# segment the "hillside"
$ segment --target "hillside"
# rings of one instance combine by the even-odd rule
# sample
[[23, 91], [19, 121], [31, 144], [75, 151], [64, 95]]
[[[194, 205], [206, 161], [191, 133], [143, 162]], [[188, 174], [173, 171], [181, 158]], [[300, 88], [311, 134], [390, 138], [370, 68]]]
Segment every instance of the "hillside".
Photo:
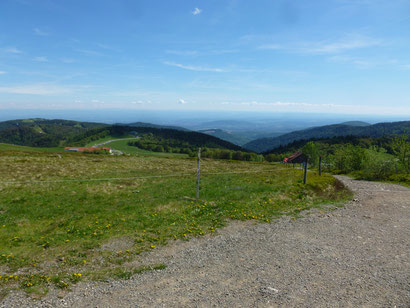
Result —
[[178, 143], [186, 145], [189, 147], [203, 147], [233, 150], [242, 150], [242, 148], [227, 141], [205, 134], [198, 132], [189, 131], [181, 127], [174, 127], [178, 129], [165, 128], [159, 125], [139, 122], [129, 124], [125, 126], [63, 120], [28, 119], [26, 120], [19, 120], [0, 122], [0, 142], [5, 143], [25, 146], [42, 147], [52, 147], [69, 145], [78, 146], [84, 146], [98, 140], [111, 137], [116, 138], [123, 138], [129, 136], [151, 134], [159, 140], [163, 140], [172, 139]]
[[64, 141], [78, 134], [91, 129], [101, 128], [107, 126], [107, 124], [64, 120], [58, 119], [54, 120], [38, 119], [26, 119], [22, 120], [16, 120], [0, 122], [0, 142], [26, 146], [45, 147], [55, 147], [64, 144]]
[[243, 146], [245, 148], [257, 152], [265, 152], [281, 146], [284, 146], [292, 142], [304, 139], [307, 140], [314, 138], [328, 138], [340, 136], [350, 136], [348, 135], [356, 136], [379, 137], [387, 135], [400, 134], [404, 132], [410, 132], [410, 121], [400, 121], [402, 122], [382, 123], [366, 126], [355, 126], [339, 124], [316, 127], [298, 131], [296, 131], [273, 138], [264, 138], [255, 140], [248, 143]]
[[183, 131], [188, 131], [190, 130], [183, 127], [178, 126], [162, 125], [149, 123], [143, 122], [136, 122], [132, 123], [128, 123], [124, 124], [120, 123], [115, 125], [123, 126], [142, 127], [146, 127], [164, 129], [171, 129]]
[[278, 147], [269, 151], [268, 151], [263, 154], [271, 154], [294, 153], [302, 150], [306, 143], [311, 142], [315, 142], [320, 148], [327, 147], [349, 145], [359, 146], [362, 148], [369, 148], [373, 146], [382, 147], [388, 151], [386, 152], [392, 153], [393, 151], [391, 145], [393, 138], [389, 137], [372, 137], [374, 138], [348, 135], [350, 136], [339, 136], [327, 138], [313, 138], [306, 140], [305, 139], [294, 141], [286, 145]]
[[173, 140], [182, 143], [186, 143], [193, 147], [204, 147], [234, 150], [242, 150], [242, 148], [231, 143], [209, 135], [197, 132], [176, 130], [172, 129], [164, 129], [149, 127], [137, 127], [113, 125], [113, 126], [90, 130], [75, 136], [67, 141], [67, 144], [79, 146], [81, 145], [85, 145], [93, 141], [109, 136], [119, 138], [130, 135], [140, 136], [150, 134], [158, 140]]
[[346, 121], [348, 122], [339, 123], [343, 125], [356, 126], [368, 126], [372, 124], [366, 122], [360, 121]]

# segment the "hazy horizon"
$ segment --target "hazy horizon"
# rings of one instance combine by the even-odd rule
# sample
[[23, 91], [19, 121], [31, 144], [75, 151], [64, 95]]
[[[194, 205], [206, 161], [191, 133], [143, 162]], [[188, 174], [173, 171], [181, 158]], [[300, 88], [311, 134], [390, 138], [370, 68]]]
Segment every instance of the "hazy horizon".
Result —
[[240, 121], [252, 123], [273, 122], [300, 122], [306, 125], [321, 125], [336, 124], [348, 121], [363, 121], [372, 124], [382, 122], [405, 121], [410, 119], [405, 115], [401, 116], [385, 115], [364, 115], [342, 114], [320, 113], [276, 112], [240, 111], [229, 111], [223, 112], [212, 110], [203, 111], [189, 110], [134, 110], [112, 109], [102, 109], [98, 110], [90, 109], [86, 110], [82, 109], [56, 109], [52, 110], [26, 109], [7, 109], [0, 113], [0, 121], [33, 118], [59, 119], [94, 122], [100, 122], [109, 124], [120, 123], [145, 122], [154, 124], [182, 126], [188, 128], [194, 128], [197, 123], [199, 125], [206, 122], [221, 121]]

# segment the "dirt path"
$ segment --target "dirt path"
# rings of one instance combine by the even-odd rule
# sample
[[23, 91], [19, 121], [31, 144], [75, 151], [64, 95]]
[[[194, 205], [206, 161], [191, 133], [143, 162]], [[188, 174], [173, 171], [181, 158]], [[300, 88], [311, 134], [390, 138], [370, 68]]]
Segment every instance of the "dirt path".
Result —
[[410, 307], [410, 189], [396, 185], [354, 181], [344, 177], [338, 177], [356, 193], [356, 201], [347, 204], [345, 208], [326, 213], [317, 212], [295, 221], [285, 218], [269, 224], [233, 223], [215, 236], [196, 239], [176, 245], [171, 245], [150, 254], [146, 261], [164, 262], [169, 266], [166, 270], [138, 275], [127, 281], [117, 281], [98, 284], [80, 284], [62, 300], [52, 292], [42, 301], [34, 303], [19, 294], [8, 296], [0, 307], [27, 306], [118, 307], [309, 307]]

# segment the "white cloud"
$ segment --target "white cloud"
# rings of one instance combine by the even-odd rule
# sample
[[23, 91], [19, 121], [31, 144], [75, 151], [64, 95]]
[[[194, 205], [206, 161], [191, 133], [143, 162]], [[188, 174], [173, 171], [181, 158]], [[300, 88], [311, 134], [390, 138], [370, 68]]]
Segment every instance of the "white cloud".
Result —
[[178, 104], [187, 104], [187, 102], [183, 99], [182, 98], [178, 100]]
[[192, 12], [193, 15], [198, 15], [203, 11], [201, 9], [197, 8], [195, 8]]
[[164, 61], [166, 62], [162, 62], [167, 65], [176, 67], [187, 70], [194, 71], [213, 72], [225, 72], [226, 70], [219, 68], [213, 68], [198, 66], [185, 65], [173, 62]]
[[149, 104], [153, 103], [149, 100], [139, 100], [135, 101], [132, 101], [131, 104], [136, 105], [142, 105]]
[[280, 101], [272, 102], [246, 101], [240, 102], [223, 101], [219, 104], [226, 106], [220, 108], [226, 108], [230, 110], [266, 111], [292, 112], [323, 113], [359, 114], [381, 114], [385, 115], [390, 114], [410, 114], [410, 108], [388, 106], [363, 105], [359, 104], [348, 104], [320, 103], [284, 102]]
[[48, 33], [43, 31], [38, 28], [35, 28], [33, 29], [35, 34], [39, 36], [47, 36], [50, 34]]
[[[258, 49], [263, 50], [284, 50], [292, 52], [302, 53], [317, 54], [338, 54], [353, 50], [358, 49], [381, 46], [385, 43], [382, 40], [358, 34], [350, 34], [344, 36], [337, 40], [314, 41], [301, 43], [297, 42], [289, 42], [285, 44], [269, 43], [262, 44], [256, 48]], [[270, 38], [259, 38], [259, 40], [266, 40]]]
[[39, 56], [40, 57], [36, 57], [35, 56], [34, 61], [41, 62], [48, 62], [48, 61], [47, 57]]
[[279, 101], [273, 102], [265, 102], [251, 101], [249, 102], [223, 102], [220, 104], [225, 105], [235, 105], [256, 106], [262, 106], [283, 107], [339, 107], [343, 105], [327, 104], [313, 104], [309, 103], [291, 102], [283, 102]]
[[30, 85], [15, 86], [7, 87], [0, 87], [0, 93], [18, 94], [39, 95], [49, 95], [69, 93], [73, 91], [71, 89], [55, 85], [47, 84], [32, 84]]
[[7, 73], [4, 71], [0, 71], [0, 75], [3, 75]]
[[320, 54], [339, 53], [351, 50], [363, 48], [373, 47], [382, 45], [382, 41], [377, 39], [372, 38], [359, 35], [349, 35], [338, 41], [334, 42], [323, 42], [312, 44], [313, 46], [303, 49], [306, 51], [311, 53]]
[[20, 54], [22, 53], [22, 51], [15, 47], [8, 47], [4, 49], [7, 53]]

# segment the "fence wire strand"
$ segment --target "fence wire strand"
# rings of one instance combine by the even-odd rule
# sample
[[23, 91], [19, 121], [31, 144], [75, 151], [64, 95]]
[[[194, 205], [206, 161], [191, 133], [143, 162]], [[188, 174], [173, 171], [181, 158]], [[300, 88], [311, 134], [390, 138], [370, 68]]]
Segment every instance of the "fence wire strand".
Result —
[[[175, 177], [196, 176], [196, 173], [191, 173], [178, 174], [156, 175], [148, 176], [126, 177], [103, 178], [85, 179], [73, 179], [51, 180], [43, 180], [21, 181], [1, 181], [0, 184], [38, 184], [55, 183], [78, 182], [87, 182], [110, 181], [133, 180], [139, 179], [162, 178]], [[258, 173], [269, 173], [274, 170], [267, 171], [244, 171], [222, 172], [215, 172], [201, 173], [202, 176], [211, 175], [218, 175], [235, 174]]]

